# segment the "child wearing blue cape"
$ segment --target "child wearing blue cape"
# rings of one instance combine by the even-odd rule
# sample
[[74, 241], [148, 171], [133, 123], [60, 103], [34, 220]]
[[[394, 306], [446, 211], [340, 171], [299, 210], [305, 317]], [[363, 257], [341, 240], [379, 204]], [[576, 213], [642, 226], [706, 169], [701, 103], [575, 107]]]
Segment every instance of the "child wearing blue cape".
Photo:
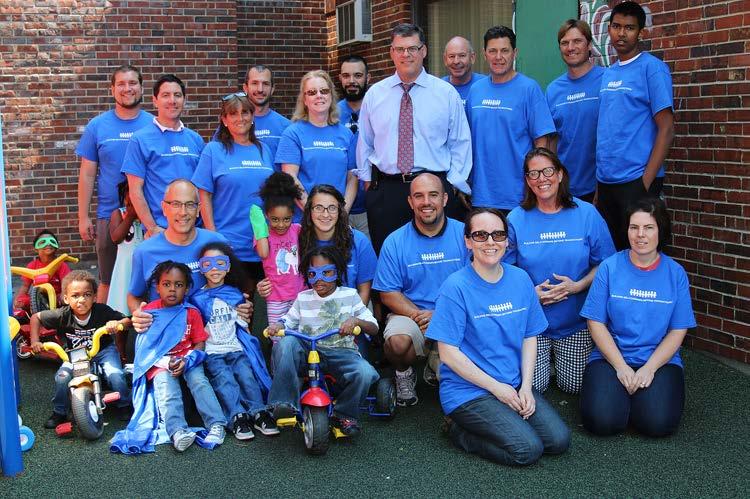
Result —
[[198, 308], [204, 319], [208, 335], [205, 350], [206, 354], [205, 367], [234, 435], [239, 440], [250, 440], [254, 438], [253, 428], [266, 436], [279, 435], [279, 430], [265, 403], [271, 381], [267, 371], [258, 340], [248, 333], [246, 323], [238, 317], [234, 305], [245, 301], [239, 288], [242, 282], [242, 267], [231, 248], [225, 243], [209, 243], [201, 249], [199, 267], [206, 280], [206, 285], [191, 296], [191, 302]]
[[[134, 413], [127, 428], [117, 433], [112, 440], [110, 450], [126, 454], [137, 454], [145, 452], [154, 452], [154, 446], [165, 441], [159, 420], [163, 421], [167, 435], [178, 452], [184, 451], [196, 441], [203, 447], [211, 449], [224, 442], [226, 421], [219, 403], [201, 365], [206, 355], [203, 350], [207, 336], [200, 313], [192, 306], [184, 303], [185, 296], [192, 283], [191, 271], [185, 264], [167, 260], [156, 266], [145, 289], [151, 289], [154, 280], [159, 298], [142, 308], [153, 315], [154, 321], [149, 329], [137, 336], [133, 377], [133, 399]], [[179, 377], [183, 377], [195, 401], [196, 406], [208, 431], [201, 431], [197, 434], [189, 428], [185, 418]]]

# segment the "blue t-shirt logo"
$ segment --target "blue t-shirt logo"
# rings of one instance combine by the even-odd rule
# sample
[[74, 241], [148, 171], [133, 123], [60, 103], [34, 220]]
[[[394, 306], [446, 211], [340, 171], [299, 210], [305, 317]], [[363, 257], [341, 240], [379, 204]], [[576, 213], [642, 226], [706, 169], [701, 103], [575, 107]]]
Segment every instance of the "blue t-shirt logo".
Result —
[[657, 291], [645, 290], [635, 289], [631, 288], [629, 291], [629, 296], [637, 298], [647, 300], [653, 300], [657, 298]]

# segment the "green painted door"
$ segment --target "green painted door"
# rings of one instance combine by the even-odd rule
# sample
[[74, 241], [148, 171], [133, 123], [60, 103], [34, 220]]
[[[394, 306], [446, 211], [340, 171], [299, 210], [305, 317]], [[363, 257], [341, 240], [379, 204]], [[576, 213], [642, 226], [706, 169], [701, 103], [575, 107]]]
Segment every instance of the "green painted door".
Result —
[[517, 70], [536, 80], [544, 88], [553, 80], [567, 70], [560, 56], [557, 41], [557, 31], [564, 21], [571, 18], [578, 19], [579, 0], [516, 0], [515, 25], [518, 52], [517, 63]]

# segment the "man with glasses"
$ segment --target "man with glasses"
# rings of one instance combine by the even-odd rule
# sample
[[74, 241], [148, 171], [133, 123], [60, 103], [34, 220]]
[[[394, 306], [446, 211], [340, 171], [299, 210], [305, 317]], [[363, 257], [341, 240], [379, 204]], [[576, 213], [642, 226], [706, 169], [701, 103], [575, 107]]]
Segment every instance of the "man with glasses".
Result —
[[646, 15], [642, 7], [635, 2], [627, 1], [615, 6], [612, 10], [608, 30], [612, 44], [619, 59], [604, 71], [601, 81], [600, 106], [596, 139], [596, 169], [598, 197], [597, 206], [605, 219], [618, 250], [629, 247], [626, 230], [627, 222], [625, 215], [628, 205], [648, 196], [657, 197], [661, 192], [665, 173], [663, 164], [671, 146], [674, 135], [672, 78], [668, 66], [662, 61], [647, 52], [641, 52], [638, 46], [641, 31], [645, 28]]
[[[126, 180], [120, 170], [127, 145], [134, 132], [149, 125], [154, 117], [141, 109], [142, 97], [142, 73], [135, 67], [127, 64], [116, 68], [111, 78], [111, 92], [115, 102], [114, 108], [92, 119], [87, 125], [76, 149], [76, 153], [81, 159], [78, 187], [78, 221], [80, 237], [85, 241], [95, 240], [99, 277], [99, 284], [97, 294], [97, 302], [106, 302], [117, 251], [117, 247], [112, 241], [109, 231], [109, 223], [112, 212], [120, 207], [117, 185]], [[91, 223], [90, 208], [95, 182], [97, 187], [96, 227]]]
[[479, 207], [490, 207], [508, 211], [517, 206], [524, 196], [523, 163], [525, 154], [534, 147], [549, 147], [549, 139], [556, 131], [541, 87], [532, 79], [515, 71], [514, 64], [517, 54], [515, 33], [506, 26], [496, 26], [487, 30], [484, 36], [484, 53], [489, 69], [489, 76], [474, 85], [468, 95], [466, 109], [471, 129], [474, 168], [472, 174], [473, 205]]
[[459, 94], [464, 104], [471, 88], [474, 83], [485, 76], [472, 71], [473, 65], [476, 59], [476, 55], [470, 41], [463, 37], [459, 36], [455, 36], [448, 41], [445, 48], [443, 56], [443, 61], [449, 74], [442, 78], [452, 84]]
[[[358, 139], [358, 121], [362, 102], [369, 85], [370, 77], [365, 59], [357, 55], [351, 55], [344, 59], [341, 65], [339, 78], [343, 91], [344, 98], [338, 102], [340, 122], [349, 128], [352, 133], [355, 144]], [[364, 181], [359, 180], [358, 192], [349, 214], [350, 223], [355, 228], [359, 230], [369, 238], [369, 233], [365, 201]]]
[[594, 65], [591, 61], [591, 52], [592, 34], [589, 25], [584, 20], [570, 19], [563, 23], [558, 32], [558, 42], [561, 56], [568, 68], [567, 72], [549, 84], [546, 91], [547, 102], [554, 121], [557, 133], [555, 141], [558, 157], [568, 170], [570, 177], [570, 190], [573, 195], [588, 202], [593, 202], [596, 186], [595, 167], [596, 127], [599, 111], [599, 89], [604, 68]]
[[185, 105], [186, 93], [184, 84], [176, 75], [168, 74], [163, 76], [155, 83], [153, 93], [153, 103], [158, 112], [151, 125], [134, 133], [128, 145], [122, 164], [121, 171], [127, 176], [130, 198], [140, 221], [147, 230], [146, 238], [150, 238], [164, 230], [168, 221], [162, 211], [162, 199], [167, 185], [174, 180], [180, 178], [191, 178], [196, 168], [204, 143], [200, 135], [184, 126], [180, 118]]
[[471, 194], [467, 181], [472, 166], [470, 133], [460, 97], [452, 85], [427, 73], [422, 65], [427, 52], [425, 35], [421, 28], [412, 24], [400, 24], [393, 29], [390, 54], [396, 70], [395, 74], [373, 85], [364, 97], [360, 113], [357, 155], [358, 176], [367, 185], [366, 202], [370, 232], [375, 250], [379, 251], [387, 235], [408, 221], [411, 216], [406, 202], [410, 184], [420, 172], [432, 172], [442, 180], [448, 196], [447, 215], [461, 219], [466, 211], [457, 197]]
[[434, 174], [423, 173], [416, 176], [409, 186], [408, 204], [412, 211], [413, 219], [389, 235], [384, 242], [378, 262], [373, 288], [379, 291], [382, 303], [390, 309], [383, 334], [385, 355], [396, 371], [397, 403], [402, 406], [413, 406], [419, 401], [415, 390], [416, 376], [413, 366], [420, 357], [430, 356], [422, 378], [430, 384], [435, 384], [439, 363], [438, 351], [425, 341], [424, 334], [430, 322], [440, 286], [449, 275], [465, 266], [469, 262], [463, 234], [463, 223], [447, 217], [444, 212], [448, 197], [441, 179]]

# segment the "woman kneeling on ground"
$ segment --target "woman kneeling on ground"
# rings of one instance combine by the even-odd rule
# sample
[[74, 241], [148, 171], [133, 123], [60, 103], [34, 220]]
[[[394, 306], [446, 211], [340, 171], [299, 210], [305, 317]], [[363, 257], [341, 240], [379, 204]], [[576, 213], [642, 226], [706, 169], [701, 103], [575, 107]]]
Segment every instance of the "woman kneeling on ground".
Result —
[[500, 261], [507, 248], [507, 221], [500, 211], [488, 208], [477, 208], [469, 214], [465, 228], [466, 247], [474, 253], [472, 263], [451, 275], [442, 286], [426, 336], [437, 341], [442, 362], [440, 390], [441, 405], [448, 416], [448, 436], [457, 447], [492, 461], [508, 465], [529, 465], [535, 463], [543, 453], [562, 454], [570, 446], [570, 430], [554, 409], [532, 385], [537, 349], [537, 338], [548, 326], [532, 282], [524, 271]]
[[581, 394], [581, 410], [583, 426], [592, 433], [605, 436], [623, 432], [629, 421], [637, 431], [652, 437], [668, 436], [676, 431], [682, 414], [685, 395], [683, 370], [679, 350], [688, 328], [696, 326], [686, 273], [680, 265], [662, 252], [671, 236], [670, 222], [664, 203], [658, 199], [643, 199], [630, 206], [626, 219], [630, 221], [626, 231], [631, 248], [619, 252], [607, 259], [600, 265], [581, 313], [587, 319], [590, 332], [596, 346], [585, 369]]

